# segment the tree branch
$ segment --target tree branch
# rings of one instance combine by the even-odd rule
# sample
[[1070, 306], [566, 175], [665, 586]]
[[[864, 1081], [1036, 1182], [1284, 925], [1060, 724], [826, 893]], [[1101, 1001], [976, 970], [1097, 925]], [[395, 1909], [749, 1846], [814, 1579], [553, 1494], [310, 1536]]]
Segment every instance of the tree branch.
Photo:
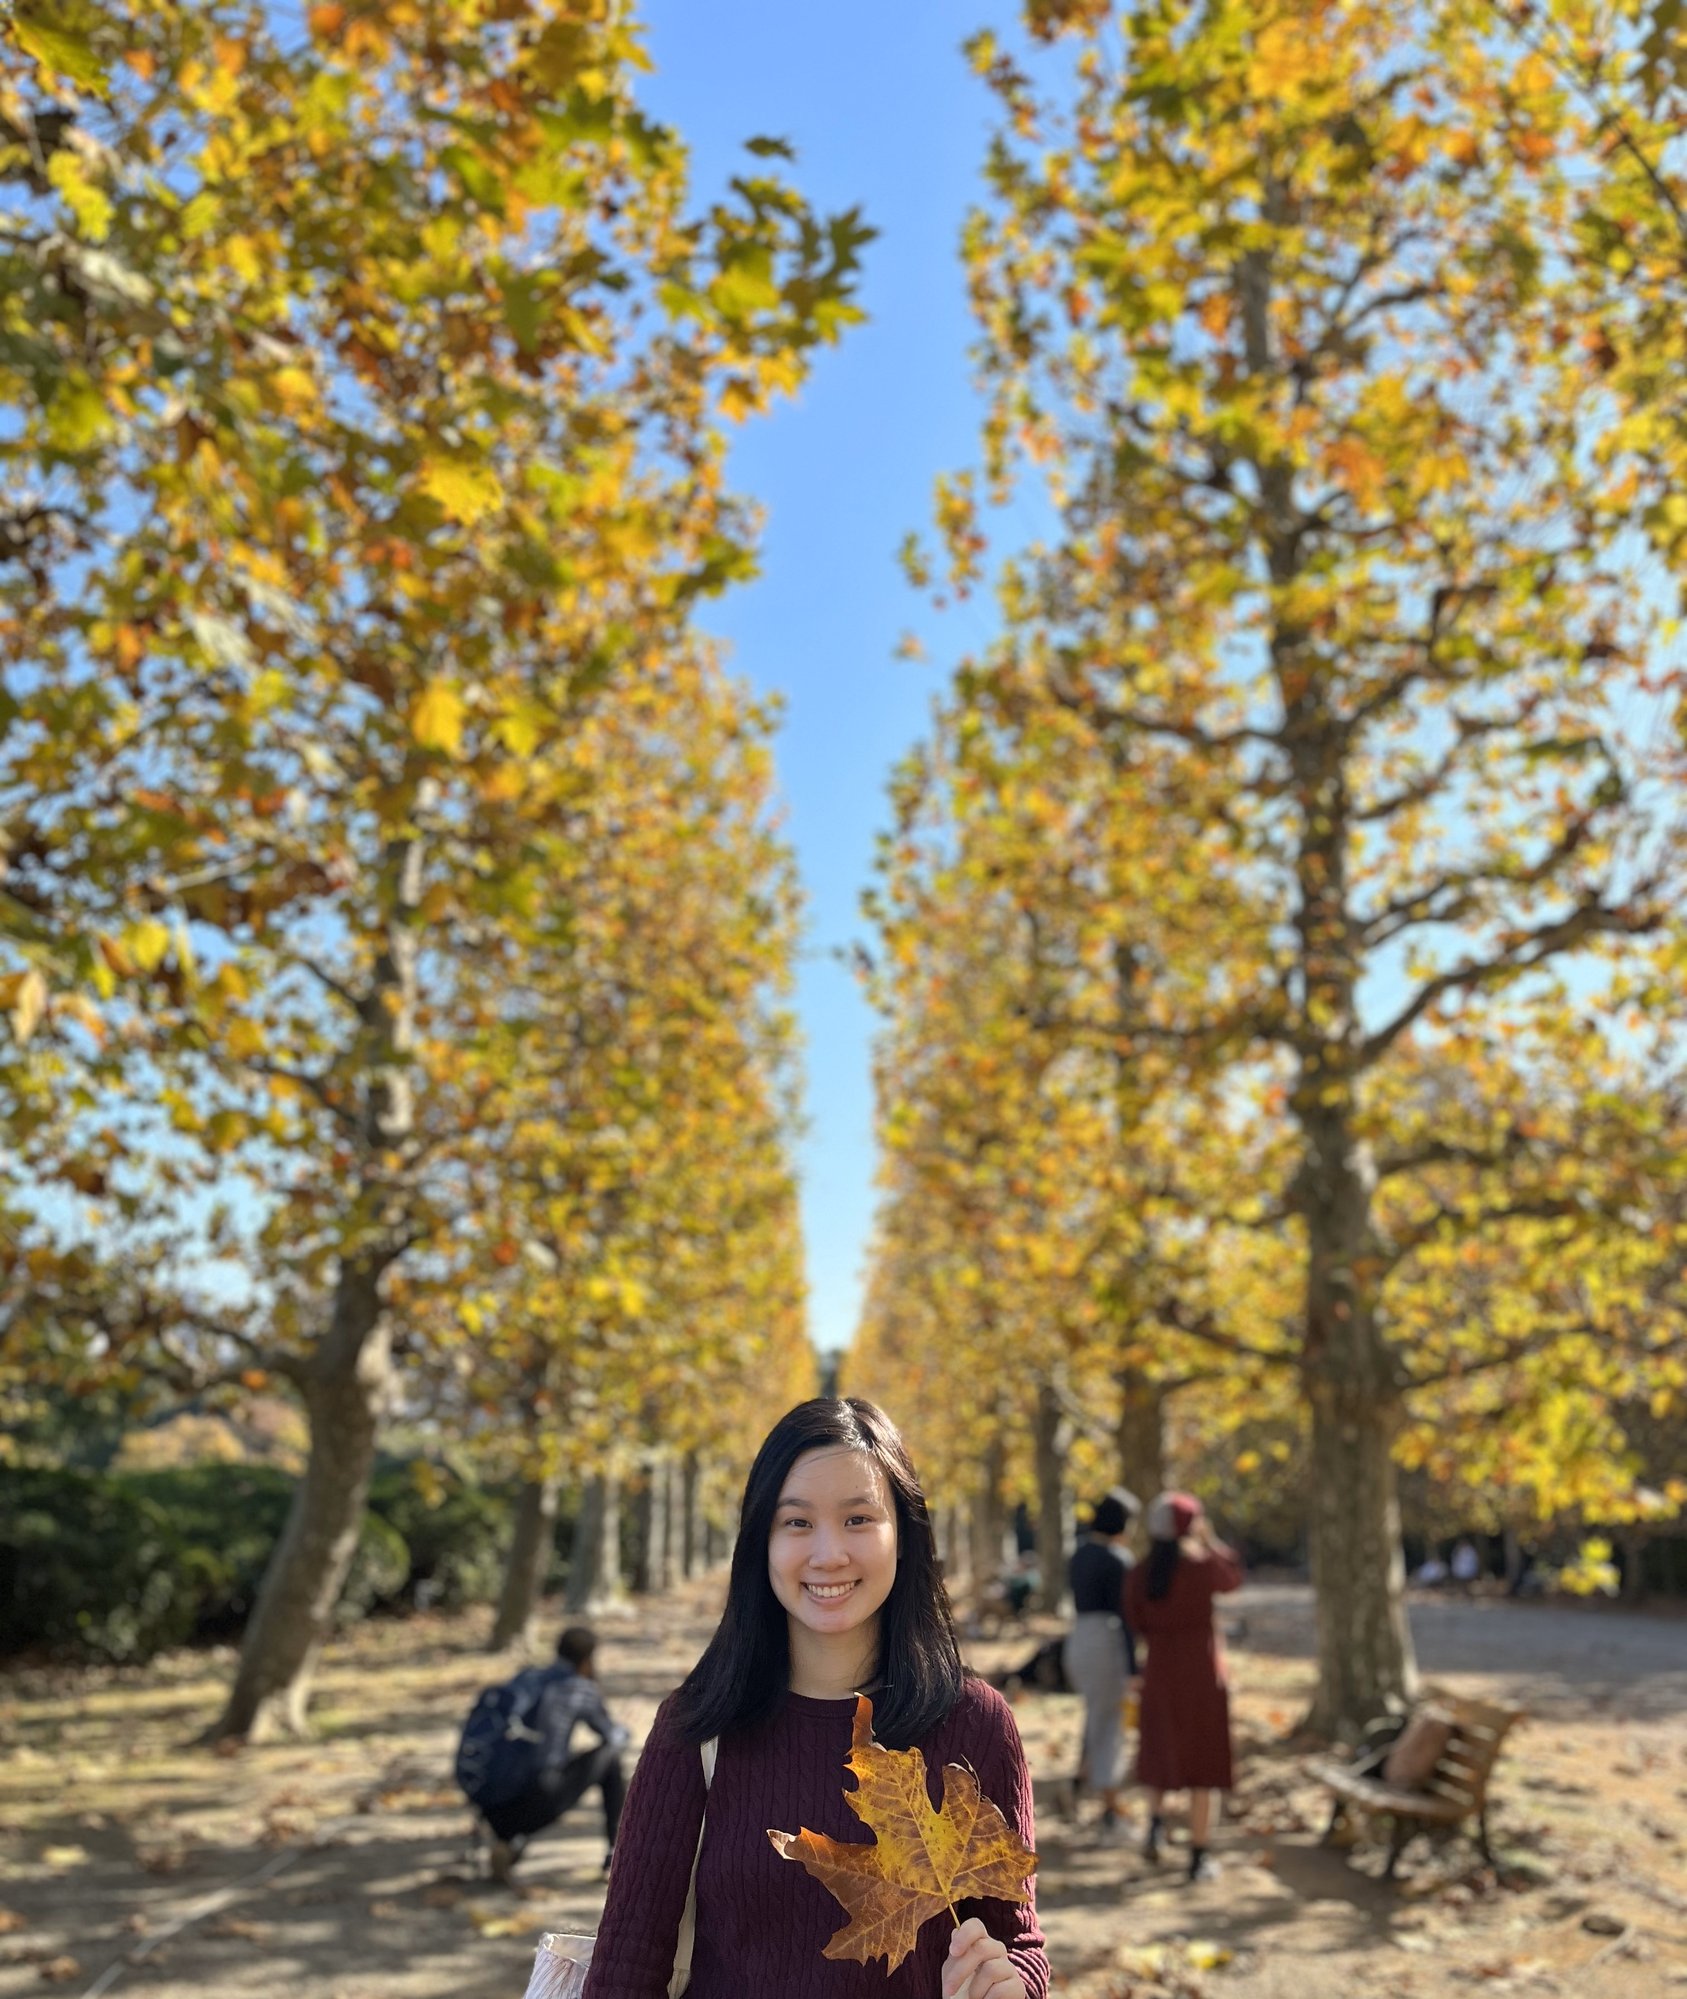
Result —
[[257, 1074], [294, 1084], [306, 1090], [334, 1117], [349, 1130], [355, 1133], [360, 1129], [356, 1112], [337, 1099], [328, 1077], [299, 1070], [263, 1057], [246, 1057], [242, 1065]]
[[1351, 815], [1356, 824], [1380, 823], [1415, 805], [1422, 804], [1437, 795], [1457, 771], [1471, 743], [1492, 735], [1524, 727], [1540, 704], [1538, 697], [1533, 697], [1516, 710], [1500, 716], [1477, 717], [1455, 714], [1452, 718], [1457, 737], [1433, 766], [1392, 794], [1355, 808]]
[[1179, 1299], [1166, 1297], [1150, 1307], [1151, 1314], [1182, 1334], [1231, 1354], [1252, 1359], [1273, 1367], [1287, 1367], [1294, 1365], [1295, 1357], [1292, 1353], [1265, 1349], [1220, 1330], [1210, 1311], [1192, 1317]]
[[1440, 1204], [1428, 1219], [1390, 1237], [1382, 1264], [1390, 1272], [1413, 1253], [1435, 1239], [1447, 1226], [1455, 1226], [1466, 1233], [1513, 1220], [1554, 1220], [1586, 1217], [1589, 1207], [1585, 1201], [1564, 1196], [1527, 1197], [1474, 1215]]
[[1359, 1067], [1363, 1070], [1375, 1065], [1394, 1043], [1434, 1006], [1449, 995], [1499, 984], [1536, 968], [1600, 935], [1635, 936], [1656, 929], [1662, 914], [1642, 901], [1654, 885], [1647, 883], [1625, 904], [1613, 906], [1597, 895], [1579, 904], [1569, 915], [1521, 934], [1512, 947], [1481, 960], [1470, 960], [1425, 980], [1410, 1000], [1392, 1019], [1361, 1043]]
[[1514, 1124], [1497, 1145], [1473, 1146], [1449, 1140], [1430, 1141], [1410, 1152], [1394, 1155], [1378, 1162], [1375, 1170], [1378, 1182], [1437, 1165], [1452, 1164], [1482, 1168], [1497, 1167], [1515, 1159], [1529, 1149], [1531, 1140]]

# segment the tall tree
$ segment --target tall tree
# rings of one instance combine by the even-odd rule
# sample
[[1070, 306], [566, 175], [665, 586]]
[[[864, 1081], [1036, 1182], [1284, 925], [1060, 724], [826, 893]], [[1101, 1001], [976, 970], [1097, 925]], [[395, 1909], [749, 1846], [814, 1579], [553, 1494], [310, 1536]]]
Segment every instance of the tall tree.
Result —
[[[896, 819], [870, 906], [881, 936], [869, 987], [886, 1018], [876, 1068], [886, 1189], [867, 1317], [850, 1369], [932, 1415], [914, 1428], [944, 1487], [970, 1499], [996, 1476], [989, 1453], [1006, 1444], [1010, 1473], [1036, 1497], [1040, 1559], [1050, 1599], [1064, 1587], [1067, 1490], [1074, 1480], [1157, 1479], [1162, 1459], [1165, 1398], [1199, 1382], [1240, 1421], [1264, 1355], [1259, 1327], [1282, 1315], [1236, 1247], [1237, 1165], [1259, 1144], [1172, 1041], [1153, 1044], [1149, 1023], [1185, 983], [1198, 992], [1207, 975], [1206, 934], [1223, 912], [1239, 935], [1249, 919], [1224, 879], [1187, 874], [1178, 888], [1202, 922], [1180, 941], [1170, 926], [1136, 921], [1178, 855], [1161, 840], [1160, 772], [1120, 770], [1070, 718], [1048, 711], [1024, 734], [990, 725], [964, 697], [940, 713], [937, 740], [908, 761], [895, 786]], [[1131, 1061], [1122, 1052], [1131, 1034], [1146, 1044]]]
[[[1612, 958], [1665, 929], [1677, 889], [1679, 814], [1644, 722], [1650, 607], [1620, 544], [1647, 504], [1648, 468], [1625, 443], [1576, 337], [1578, 184], [1600, 171], [1593, 135], [1544, 66], [1493, 61], [1484, 10], [1451, 5], [1413, 16], [1352, 0], [1307, 9], [1210, 3], [1160, 8], [1035, 5], [1026, 20], [1047, 78], [986, 35], [972, 49], [1003, 113], [967, 249], [988, 396], [985, 473], [995, 495], [1032, 467], [1049, 502], [1050, 534], [1003, 572], [1003, 641], [960, 682], [983, 727], [1025, 733], [1038, 710], [1069, 716], [1120, 757], [1172, 757], [1194, 809], [1165, 829], [1209, 861], [1215, 840], [1250, 909], [1265, 911], [1270, 948], [1211, 924], [1209, 979], [1120, 1045], [1148, 1049], [1166, 1035], [1205, 1062], [1278, 1086], [1294, 1152], [1284, 1180], [1257, 1195], [1303, 1242], [1304, 1289], [1295, 1358], [1308, 1416], [1321, 1730], [1348, 1728], [1412, 1690], [1393, 1463], [1410, 1377], [1400, 1327], [1387, 1318], [1378, 1194], [1450, 1160], [1441, 1141], [1395, 1143], [1374, 1109], [1396, 1064], [1460, 1060], [1473, 1021], [1566, 1013]], [[977, 582], [985, 543], [975, 481], [947, 482], [940, 510], [955, 584]], [[1457, 1149], [1500, 1209], [1524, 1135], [1487, 1130]], [[1190, 910], [1171, 887], [1153, 899], [1153, 919], [1186, 932]]]
[[[813, 350], [846, 325], [860, 229], [852, 216], [824, 223], [760, 164], [720, 203], [692, 210], [682, 143], [639, 113], [629, 87], [643, 50], [622, 9], [529, 0], [313, 6], [302, 46], [283, 46], [260, 10], [208, 0], [157, 9], [83, 0], [8, 20], [5, 167], [24, 190], [7, 241], [62, 303], [12, 333], [7, 380], [20, 420], [11, 462], [76, 478], [74, 522], [15, 540], [4, 642], [7, 925], [19, 1041], [33, 1029], [13, 1123], [19, 1183], [86, 1187], [151, 1283], [90, 1297], [86, 1255], [13, 1245], [27, 1323], [72, 1324], [100, 1360], [289, 1376], [312, 1417], [311, 1459], [250, 1626], [223, 1733], [296, 1727], [355, 1537], [377, 1433], [394, 1388], [391, 1286], [401, 1269], [451, 1257], [453, 1198], [476, 1127], [462, 1056], [486, 1024], [485, 968], [516, 948], [545, 895], [545, 839], [605, 777], [577, 747], [592, 715], [638, 688], [658, 697], [694, 604], [753, 567], [749, 516], [722, 485], [726, 427], [800, 382]], [[196, 1298], [162, 1282], [197, 1269]]]
[[602, 715], [595, 760], [619, 773], [553, 846], [553, 896], [518, 965], [499, 975], [497, 1016], [479, 1054], [483, 1083], [478, 1114], [493, 1171], [474, 1226], [482, 1233], [473, 1288], [436, 1287], [434, 1310], [474, 1318], [480, 1361], [471, 1392], [488, 1410], [531, 1399], [541, 1417], [527, 1452], [538, 1470], [580, 1478], [703, 1450], [737, 1465], [747, 1425], [722, 1412], [742, 1381], [785, 1392], [778, 1336], [804, 1320], [789, 1145], [795, 1110], [794, 1047], [787, 1003], [798, 912], [789, 862], [771, 822], [770, 715], [699, 657], [669, 663], [690, 680], [684, 735], [673, 732], [673, 703], [624, 701]]

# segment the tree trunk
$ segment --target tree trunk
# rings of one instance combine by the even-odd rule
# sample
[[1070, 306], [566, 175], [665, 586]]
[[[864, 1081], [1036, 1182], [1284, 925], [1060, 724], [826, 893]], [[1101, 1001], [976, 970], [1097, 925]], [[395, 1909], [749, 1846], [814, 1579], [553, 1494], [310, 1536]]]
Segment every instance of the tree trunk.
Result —
[[653, 1577], [653, 1589], [665, 1594], [674, 1587], [679, 1577], [679, 1562], [682, 1528], [682, 1496], [679, 1466], [671, 1454], [665, 1452], [659, 1461], [660, 1526], [658, 1558]]
[[576, 1615], [603, 1608], [619, 1599], [622, 1593], [620, 1561], [620, 1510], [618, 1481], [612, 1472], [589, 1478], [582, 1493], [566, 1597], [567, 1611]]
[[940, 1508], [938, 1542], [947, 1586], [952, 1594], [963, 1577], [965, 1562], [965, 1537], [962, 1532], [961, 1509], [953, 1503]]
[[632, 1589], [639, 1595], [661, 1593], [670, 1587], [672, 1578], [672, 1465], [667, 1453], [655, 1449], [648, 1455], [643, 1482], [636, 1499], [635, 1554]]
[[1064, 1416], [1058, 1392], [1053, 1383], [1041, 1382], [1038, 1389], [1035, 1417], [1035, 1462], [1037, 1495], [1036, 1540], [1041, 1581], [1038, 1596], [1039, 1609], [1059, 1615], [1066, 1600], [1066, 1569], [1069, 1542], [1065, 1468]]
[[[410, 1218], [400, 1186], [416, 1130], [415, 1050], [424, 852], [422, 840], [407, 834], [389, 842], [386, 852], [388, 897], [366, 985], [356, 999], [356, 1055], [361, 1064], [362, 1094], [357, 1126], [359, 1176], [349, 1205], [348, 1235], [359, 1247], [340, 1256], [327, 1330], [297, 1370], [310, 1426], [310, 1453], [282, 1535], [269, 1561], [227, 1706], [206, 1740], [303, 1732], [311, 1679], [358, 1541], [374, 1457], [392, 1386], [391, 1331], [382, 1297], [383, 1276], [406, 1248]], [[417, 805], [431, 803], [424, 786]]]
[[1406, 1706], [1416, 1690], [1415, 1662], [1404, 1607], [1404, 1569], [1392, 1450], [1396, 1425], [1392, 1410], [1316, 1388], [1313, 1392], [1310, 1459], [1312, 1568], [1316, 1600], [1318, 1687], [1307, 1725], [1321, 1736], [1351, 1738], [1380, 1714]]
[[[1358, 1004], [1361, 966], [1349, 873], [1359, 834], [1350, 787], [1351, 728], [1330, 704], [1328, 680], [1304, 629], [1286, 617], [1271, 632], [1272, 660], [1284, 708], [1283, 732], [1297, 826], [1295, 925], [1300, 993], [1293, 1033], [1297, 1068], [1290, 1100], [1302, 1147], [1294, 1194], [1307, 1230], [1301, 1382], [1311, 1417], [1309, 1516], [1317, 1634], [1318, 1683], [1307, 1726], [1325, 1737], [1354, 1737], [1368, 1722], [1411, 1701], [1417, 1678], [1404, 1600], [1404, 1568], [1393, 1448], [1403, 1414], [1404, 1376], [1377, 1317], [1381, 1269], [1373, 1227], [1374, 1167], [1358, 1133], [1360, 1098], [1369, 1051]], [[1290, 465], [1280, 458], [1262, 473], [1262, 505], [1270, 522], [1268, 561], [1273, 583], [1292, 585], [1304, 559]], [[1268, 251], [1248, 251], [1241, 261], [1242, 301], [1250, 354], [1265, 358], [1270, 350]]]
[[972, 1589], [974, 1603], [979, 1603], [1002, 1571], [1005, 1517], [1001, 1494], [1004, 1454], [1000, 1440], [994, 1436], [984, 1452], [980, 1472], [980, 1482], [974, 1494], [970, 1516]]
[[1307, 1316], [1301, 1378], [1311, 1412], [1309, 1513], [1317, 1635], [1318, 1685], [1307, 1725], [1321, 1736], [1352, 1738], [1371, 1720], [1409, 1704], [1416, 1690], [1416, 1669], [1405, 1606], [1403, 1553], [1393, 1448], [1403, 1412], [1397, 1367], [1377, 1324], [1362, 1269], [1369, 1232], [1370, 1181], [1341, 1108], [1306, 1112], [1309, 1131]]
[[528, 1649], [533, 1643], [537, 1618], [554, 1549], [554, 1536], [560, 1486], [560, 1471], [524, 1481], [518, 1499], [512, 1540], [489, 1647], [496, 1652], [517, 1645]]
[[1122, 1405], [1114, 1437], [1121, 1482], [1146, 1506], [1166, 1487], [1164, 1426], [1166, 1396], [1162, 1387], [1135, 1369], [1126, 1368], [1118, 1376]]
[[633, 1496], [633, 1550], [631, 1584], [634, 1594], [642, 1596], [650, 1593], [657, 1531], [655, 1521], [657, 1499], [655, 1467], [653, 1463], [646, 1466], [644, 1475]]
[[697, 1573], [701, 1557], [701, 1524], [698, 1501], [699, 1469], [696, 1452], [687, 1452], [683, 1462], [681, 1481], [681, 1573], [688, 1582]]
[[204, 1740], [243, 1738], [259, 1743], [281, 1734], [302, 1735], [314, 1671], [359, 1540], [372, 1466], [391, 1387], [390, 1335], [379, 1297], [379, 1269], [370, 1265], [352, 1265], [341, 1269], [330, 1331], [302, 1381], [310, 1434], [309, 1454], [283, 1530], [268, 1562], [226, 1708]]

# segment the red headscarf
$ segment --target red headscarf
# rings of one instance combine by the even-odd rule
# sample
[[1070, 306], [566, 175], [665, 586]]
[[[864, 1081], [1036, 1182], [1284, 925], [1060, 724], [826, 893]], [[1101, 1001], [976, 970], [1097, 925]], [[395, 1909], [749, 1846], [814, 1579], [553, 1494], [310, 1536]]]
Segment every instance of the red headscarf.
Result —
[[1150, 1539], [1168, 1541], [1180, 1540], [1204, 1513], [1200, 1500], [1182, 1491], [1166, 1491], [1159, 1494], [1148, 1509], [1147, 1528]]

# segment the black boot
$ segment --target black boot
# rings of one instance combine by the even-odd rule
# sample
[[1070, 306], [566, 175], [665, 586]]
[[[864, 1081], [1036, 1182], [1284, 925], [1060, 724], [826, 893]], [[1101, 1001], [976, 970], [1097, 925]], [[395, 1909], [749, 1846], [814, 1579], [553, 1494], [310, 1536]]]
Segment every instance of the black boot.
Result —
[[1151, 1864], [1157, 1864], [1160, 1858], [1160, 1851], [1163, 1835], [1163, 1823], [1160, 1815], [1155, 1815], [1150, 1818], [1149, 1826], [1143, 1850], [1144, 1858]]

